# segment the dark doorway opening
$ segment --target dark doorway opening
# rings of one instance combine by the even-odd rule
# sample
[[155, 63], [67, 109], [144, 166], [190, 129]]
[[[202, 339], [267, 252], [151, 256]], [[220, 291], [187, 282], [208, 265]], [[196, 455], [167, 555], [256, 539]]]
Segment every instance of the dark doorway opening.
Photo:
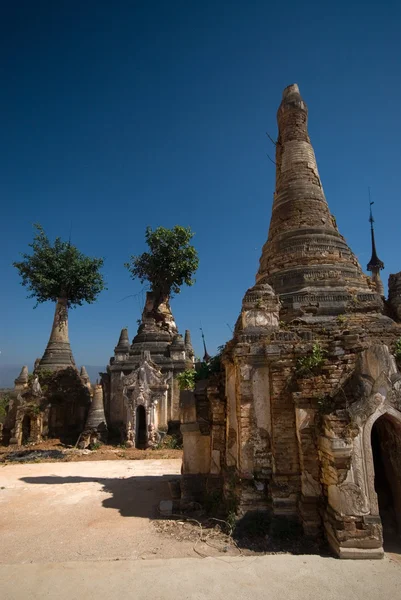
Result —
[[31, 433], [31, 421], [30, 416], [26, 415], [25, 415], [22, 422], [22, 444], [26, 444], [30, 441]]
[[397, 545], [397, 550], [401, 550], [401, 429], [400, 424], [387, 415], [383, 415], [373, 424], [371, 438], [375, 477], [375, 489], [378, 498], [379, 510], [383, 528], [384, 550], [395, 550], [394, 546]]
[[147, 437], [146, 414], [145, 409], [142, 405], [137, 407], [136, 414], [136, 447], [140, 449], [145, 449], [147, 446]]

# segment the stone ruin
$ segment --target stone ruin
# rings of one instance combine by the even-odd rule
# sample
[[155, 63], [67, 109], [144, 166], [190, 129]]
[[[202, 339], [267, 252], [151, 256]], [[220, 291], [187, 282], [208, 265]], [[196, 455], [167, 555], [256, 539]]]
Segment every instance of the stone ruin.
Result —
[[[139, 448], [155, 447], [167, 432], [179, 434], [180, 420], [178, 374], [194, 366], [194, 355], [189, 330], [185, 334], [185, 339], [179, 334], [168, 302], [155, 304], [152, 293], [148, 293], [138, 333], [130, 345], [127, 329], [123, 329], [106, 373], [101, 373], [101, 384], [92, 386], [85, 366], [78, 372], [70, 347], [67, 322], [60, 322], [57, 311], [49, 341], [42, 359], [36, 359], [33, 375], [29, 376], [28, 369], [25, 365], [15, 383], [5, 421], [1, 429], [1, 443], [8, 444], [37, 443], [49, 437], [57, 438], [78, 444], [81, 449], [109, 441], [109, 435], [118, 434], [118, 440]], [[45, 379], [46, 384], [42, 392], [38, 378]]]
[[[14, 389], [11, 393], [8, 409], [3, 426], [1, 442], [6, 445], [20, 445], [28, 443], [38, 443], [48, 438], [59, 438], [64, 441], [75, 442], [83, 430], [91, 402], [92, 391], [86, 371], [83, 367], [86, 378], [82, 378], [75, 367], [68, 366], [51, 371], [41, 369], [38, 360], [33, 374], [29, 377], [27, 365], [23, 367], [20, 374], [16, 380]], [[44, 377], [46, 383], [42, 389], [39, 379]]]
[[[401, 535], [401, 376], [395, 359], [397, 342], [401, 339], [401, 273], [390, 275], [388, 301], [379, 275], [385, 264], [377, 256], [371, 213], [372, 256], [367, 266], [372, 275], [367, 277], [341, 234], [327, 204], [307, 128], [308, 111], [296, 84], [285, 88], [277, 116], [276, 183], [268, 238], [263, 248], [255, 284], [246, 292], [232, 338], [222, 353], [223, 373], [198, 384], [194, 392], [180, 392], [176, 375], [195, 366], [189, 331], [181, 338], [167, 301], [159, 303], [149, 292], [137, 334], [130, 345], [127, 328], [123, 331], [100, 385], [91, 386], [86, 369], [77, 370], [68, 339], [67, 322], [57, 310], [48, 346], [30, 378], [25, 366], [17, 379], [2, 429], [3, 443], [37, 442], [46, 437], [79, 436], [81, 447], [107, 440], [109, 434], [119, 432], [126, 443], [141, 448], [156, 446], [165, 432], [182, 431], [184, 449], [181, 486], [182, 502], [202, 501], [210, 494], [220, 493], [221, 503], [235, 507], [239, 516], [261, 511], [302, 525], [305, 535], [318, 539], [325, 537], [334, 551], [342, 558], [381, 558], [384, 540]], [[46, 386], [40, 385], [38, 373], [47, 370]]]
[[371, 279], [364, 274], [355, 256], [340, 233], [326, 201], [307, 127], [308, 110], [296, 84], [285, 88], [278, 112], [278, 138], [276, 144], [276, 184], [268, 239], [263, 248], [255, 285], [246, 292], [233, 337], [223, 352], [224, 375], [182, 395], [181, 422], [184, 452], [181, 490], [182, 502], [203, 501], [211, 494], [220, 493], [222, 503], [235, 507], [239, 517], [257, 511], [268, 513], [272, 519], [286, 519], [302, 525], [305, 535], [318, 539], [325, 537], [334, 551], [342, 558], [378, 558], [383, 556], [383, 536], [401, 535], [401, 376], [393, 355], [396, 341], [401, 337], [400, 314], [400, 274], [391, 276], [389, 302], [384, 300], [380, 274], [383, 263], [377, 258], [372, 227], [372, 258], [368, 266], [372, 273]]
[[126, 430], [126, 444], [140, 448], [155, 447], [162, 440], [159, 431], [159, 422], [167, 423], [167, 397], [169, 387], [168, 383], [169, 375], [163, 375], [157, 365], [153, 362], [149, 351], [143, 351], [138, 366], [130, 374], [125, 376], [121, 373], [124, 403]]
[[156, 304], [152, 293], [148, 291], [145, 305], [137, 334], [130, 345], [127, 328], [123, 329], [106, 373], [102, 373], [102, 383], [105, 394], [105, 413], [109, 429], [121, 436], [121, 441], [136, 447], [148, 447], [166, 433], [179, 433], [180, 419], [180, 393], [177, 375], [194, 366], [194, 353], [189, 332], [186, 331], [184, 340], [179, 333], [168, 303]]

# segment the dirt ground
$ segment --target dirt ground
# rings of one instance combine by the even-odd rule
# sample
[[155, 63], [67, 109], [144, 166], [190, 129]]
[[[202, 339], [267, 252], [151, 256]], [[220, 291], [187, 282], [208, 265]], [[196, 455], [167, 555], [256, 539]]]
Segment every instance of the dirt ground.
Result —
[[183, 520], [171, 521], [161, 518], [158, 509], [160, 500], [171, 498], [169, 482], [177, 481], [181, 467], [181, 459], [158, 460], [114, 460], [0, 465], [0, 563], [7, 564], [38, 562], [44, 563], [69, 561], [173, 558], [226, 555], [235, 556], [242, 554], [220, 530], [216, 522], [216, 528], [210, 527], [205, 531], [195, 522], [189, 524]]
[[115, 460], [180, 459], [182, 456], [182, 450], [165, 448], [158, 450], [141, 450], [134, 448], [126, 448], [122, 445], [102, 445], [96, 450], [80, 450], [71, 446], [67, 446], [56, 439], [53, 439], [37, 444], [31, 444], [19, 447], [0, 446], [0, 463], [15, 462], [61, 462]]
[[[111, 449], [104, 449], [103, 460], [86, 459], [61, 462], [15, 463], [0, 463], [0, 564], [59, 563], [71, 561], [126, 560], [140, 559], [246, 557], [264, 554], [310, 554], [328, 556], [327, 548], [307, 545], [300, 535], [296, 541], [276, 540], [264, 532], [260, 535], [265, 525], [262, 521], [248, 523], [247, 536], [233, 539], [228, 524], [207, 516], [200, 510], [184, 515], [173, 515], [170, 519], [160, 515], [159, 502], [176, 497], [181, 467], [181, 458], [140, 460], [130, 451], [134, 459], [110, 460], [104, 458]], [[397, 549], [387, 556], [401, 565], [401, 553]]]

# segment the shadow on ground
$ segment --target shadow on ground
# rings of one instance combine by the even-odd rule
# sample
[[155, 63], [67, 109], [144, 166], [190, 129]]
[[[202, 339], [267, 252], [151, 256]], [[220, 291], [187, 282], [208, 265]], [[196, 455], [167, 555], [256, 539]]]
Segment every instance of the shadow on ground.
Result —
[[171, 499], [170, 484], [177, 480], [177, 475], [160, 475], [158, 476], [136, 476], [125, 478], [104, 478], [73, 476], [62, 477], [55, 476], [24, 477], [20, 479], [28, 484], [53, 485], [53, 486], [89, 483], [97, 483], [103, 486], [103, 491], [112, 495], [102, 501], [102, 505], [106, 508], [118, 510], [121, 516], [128, 517], [137, 517], [153, 519], [159, 517], [158, 505], [161, 500]]
[[[24, 477], [20, 479], [28, 484], [57, 486], [62, 485], [101, 484], [102, 491], [112, 496], [102, 500], [102, 507], [117, 510], [122, 517], [136, 517], [157, 520], [167, 519], [159, 514], [159, 501], [171, 499], [179, 479], [176, 474], [151, 476], [135, 476], [124, 478], [108, 478], [73, 476], [55, 476]], [[271, 519], [266, 513], [260, 513], [251, 513], [236, 524], [233, 534], [233, 539], [239, 551], [254, 554], [287, 553], [296, 555], [305, 554], [313, 554], [325, 557], [333, 556], [325, 540], [316, 541], [305, 537], [299, 524], [280, 518]], [[199, 530], [206, 532], [215, 529], [220, 519], [209, 518], [198, 504], [198, 509], [169, 519], [171, 526], [165, 526], [167, 534], [186, 539], [196, 539]], [[384, 548], [386, 552], [401, 556], [401, 540], [393, 538], [385, 540]], [[231, 533], [231, 527], [222, 519], [219, 526], [223, 534]], [[188, 527], [193, 527], [193, 532], [189, 531]], [[178, 525], [183, 531], [178, 531]], [[226, 538], [222, 541], [227, 544]]]

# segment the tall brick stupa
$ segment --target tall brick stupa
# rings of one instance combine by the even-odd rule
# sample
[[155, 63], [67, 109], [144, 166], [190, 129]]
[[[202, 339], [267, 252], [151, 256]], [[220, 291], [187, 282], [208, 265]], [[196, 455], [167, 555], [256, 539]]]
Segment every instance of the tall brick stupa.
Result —
[[338, 230], [335, 219], [331, 214], [324, 193], [307, 127], [308, 110], [296, 83], [285, 88], [277, 114], [278, 128], [278, 139], [276, 143], [276, 184], [268, 239], [263, 248], [256, 282], [270, 284], [279, 296], [282, 304], [281, 318], [287, 320], [300, 315], [334, 315], [355, 310], [359, 312], [382, 311], [382, 302], [380, 295], [362, 271], [357, 259]]

